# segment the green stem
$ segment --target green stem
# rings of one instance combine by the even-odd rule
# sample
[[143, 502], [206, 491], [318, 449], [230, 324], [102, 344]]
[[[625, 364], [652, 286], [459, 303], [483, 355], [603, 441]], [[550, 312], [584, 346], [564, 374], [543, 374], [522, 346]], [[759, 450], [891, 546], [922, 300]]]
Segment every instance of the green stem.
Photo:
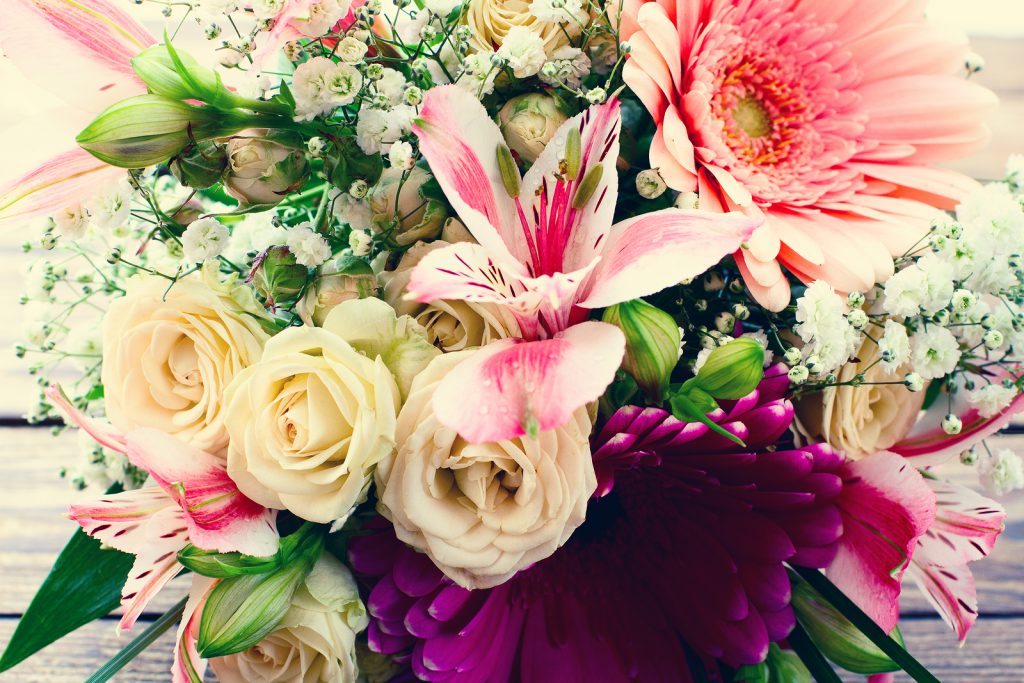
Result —
[[788, 642], [812, 675], [817, 683], [842, 683], [840, 678], [818, 648], [813, 643], [800, 625], [796, 624], [787, 638]]
[[155, 621], [144, 631], [88, 678], [85, 683], [105, 683], [144, 650], [154, 643], [168, 628], [179, 620], [183, 613], [188, 598], [182, 598], [178, 603]]

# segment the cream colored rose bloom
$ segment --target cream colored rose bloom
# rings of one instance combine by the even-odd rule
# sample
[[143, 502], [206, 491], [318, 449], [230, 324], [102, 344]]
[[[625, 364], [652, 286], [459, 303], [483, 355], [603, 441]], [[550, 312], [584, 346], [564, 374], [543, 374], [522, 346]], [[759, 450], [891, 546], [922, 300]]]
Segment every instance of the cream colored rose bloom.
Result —
[[268, 336], [259, 323], [264, 314], [248, 289], [218, 282], [209, 272], [181, 279], [171, 287], [168, 280], [154, 276], [136, 276], [128, 281], [125, 296], [113, 302], [103, 320], [103, 360], [102, 373], [107, 417], [121, 430], [147, 427], [162, 430], [210, 453], [221, 453], [227, 446], [228, 436], [223, 423], [223, 391], [238, 373], [259, 359]]
[[344, 326], [338, 325], [340, 311], [349, 306], [361, 308], [369, 302], [384, 305], [378, 299], [350, 300], [334, 308], [321, 327], [291, 327], [269, 340], [260, 361], [238, 375], [227, 389], [225, 423], [231, 439], [227, 462], [229, 474], [244, 494], [266, 507], [289, 510], [304, 519], [325, 524], [346, 517], [354, 505], [363, 500], [375, 465], [393, 451], [399, 389], [383, 358], [362, 353], [346, 340]]
[[438, 383], [473, 350], [439, 355], [414, 381], [410, 395], [399, 416], [397, 431], [398, 452], [381, 462], [375, 472], [380, 512], [394, 523], [397, 537], [428, 555], [447, 576], [467, 589], [486, 588], [501, 584], [518, 571], [553, 554], [584, 520], [588, 500], [597, 486], [588, 439], [592, 424], [586, 408], [580, 408], [569, 423], [555, 430], [541, 432], [536, 439], [525, 437], [500, 442], [469, 444], [435, 418], [432, 402]]
[[471, 28], [470, 46], [475, 50], [489, 53], [501, 47], [505, 36], [513, 26], [524, 26], [539, 34], [544, 42], [545, 53], [549, 56], [558, 48], [570, 44], [570, 38], [576, 38], [580, 33], [579, 25], [574, 22], [559, 23], [541, 20], [529, 12], [531, 0], [470, 0], [463, 21]]
[[861, 362], [845, 364], [837, 374], [838, 382], [849, 382], [859, 373], [864, 372], [865, 385], [856, 387], [848, 386], [830, 387], [821, 392], [807, 395], [796, 403], [799, 430], [810, 438], [823, 440], [850, 458], [860, 458], [891, 447], [902, 439], [914, 425], [924, 400], [925, 392], [910, 393], [903, 384], [868, 384], [874, 382], [888, 382], [903, 375], [911, 369], [904, 366], [891, 375], [875, 362], [881, 357], [877, 344], [866, 338], [855, 356]]
[[278, 627], [258, 644], [237, 654], [211, 659], [210, 664], [221, 683], [355, 683], [358, 675], [356, 660], [356, 634], [367, 628], [368, 620], [352, 575], [338, 560], [325, 553], [296, 592], [291, 606]]
[[415, 266], [431, 251], [448, 246], [447, 242], [438, 240], [430, 243], [417, 243], [404, 254], [396, 269], [381, 276], [384, 281], [384, 300], [393, 306], [399, 315], [410, 315], [426, 330], [427, 338], [431, 343], [446, 352], [457, 351], [486, 344], [493, 340], [517, 336], [519, 332], [518, 324], [507, 310], [492, 304], [475, 302], [440, 300], [427, 305], [405, 298], [406, 290]]

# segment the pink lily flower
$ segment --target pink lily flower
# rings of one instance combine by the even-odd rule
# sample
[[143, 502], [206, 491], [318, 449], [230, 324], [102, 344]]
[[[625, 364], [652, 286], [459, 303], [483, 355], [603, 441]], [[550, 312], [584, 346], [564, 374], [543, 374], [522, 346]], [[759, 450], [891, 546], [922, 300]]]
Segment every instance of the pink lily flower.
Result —
[[844, 531], [836, 557], [826, 571], [828, 578], [888, 633], [896, 626], [899, 616], [899, 598], [902, 578], [910, 565], [919, 541], [932, 526], [936, 516], [936, 496], [919, 472], [905, 459], [894, 453], [882, 451], [860, 460], [847, 462], [842, 466], [843, 488], [838, 503], [842, 517]]
[[618, 186], [616, 168], [621, 122], [618, 100], [594, 106], [565, 122], [521, 181], [518, 193], [506, 185], [519, 180], [517, 170], [500, 167], [497, 151], [505, 140], [476, 97], [455, 85], [430, 89], [414, 127], [422, 152], [450, 203], [478, 243], [460, 242], [432, 252], [419, 263], [412, 275], [407, 294], [418, 301], [459, 300], [494, 303], [508, 308], [516, 318], [524, 338], [493, 341], [444, 379], [433, 402], [438, 419], [470, 442], [502, 440], [563, 425], [577, 407], [597, 399], [613, 379], [624, 352], [624, 339], [617, 327], [595, 321], [585, 322], [589, 311], [657, 292], [701, 273], [741, 246], [760, 222], [741, 215], [667, 209], [634, 217], [613, 225]]
[[937, 508], [935, 521], [919, 540], [908, 573], [948, 625], [953, 628], [962, 644], [978, 616], [978, 606], [975, 582], [968, 563], [984, 558], [991, 552], [999, 535], [1003, 531], [1006, 512], [998, 503], [960, 485], [936, 480], [926, 480], [936, 496]]
[[203, 683], [204, 677], [207, 667], [207, 660], [201, 657], [198, 651], [198, 637], [202, 613], [211, 592], [219, 580], [194, 574], [188, 599], [182, 615], [177, 634], [173, 661], [171, 669], [173, 683]]
[[221, 552], [236, 552], [257, 556], [272, 556], [278, 549], [279, 538], [275, 525], [276, 511], [269, 510], [244, 496], [227, 474], [226, 465], [220, 458], [192, 447], [161, 431], [145, 428], [123, 433], [90, 419], [74, 407], [57, 387], [50, 387], [47, 397], [101, 445], [126, 454], [132, 464], [148, 472], [157, 485], [105, 496], [95, 501], [70, 506], [69, 517], [81, 525], [87, 534], [120, 551], [137, 555], [122, 592], [123, 615], [119, 625], [122, 630], [130, 629], [151, 598], [181, 570], [176, 554], [190, 542], [200, 548]]
[[0, 188], [0, 222], [50, 214], [88, 199], [101, 188], [117, 180], [125, 171], [100, 162], [75, 144], [74, 137], [95, 115], [114, 102], [146, 91], [145, 87], [133, 73], [130, 59], [157, 41], [126, 13], [106, 0], [9, 0], [3, 6], [3, 19], [0, 23], [0, 46], [5, 54], [25, 75], [67, 103], [59, 118], [47, 120], [46, 137], [66, 140], [66, 150]]

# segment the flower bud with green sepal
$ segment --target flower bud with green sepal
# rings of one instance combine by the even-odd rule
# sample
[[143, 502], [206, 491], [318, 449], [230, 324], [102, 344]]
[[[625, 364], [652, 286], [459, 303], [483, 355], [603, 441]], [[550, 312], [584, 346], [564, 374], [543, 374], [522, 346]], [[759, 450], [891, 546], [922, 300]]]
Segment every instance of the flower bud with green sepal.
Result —
[[740, 337], [714, 349], [697, 374], [696, 383], [709, 394], [717, 399], [740, 399], [755, 389], [763, 377], [764, 347], [754, 339], [747, 337]]
[[621, 329], [626, 339], [626, 352], [622, 367], [633, 377], [650, 400], [660, 403], [668, 388], [671, 374], [678, 362], [681, 338], [681, 332], [675, 320], [666, 312], [640, 299], [608, 307], [604, 312], [602, 320]]
[[[901, 667], [891, 659], [808, 583], [794, 579], [792, 594], [792, 603], [798, 619], [812, 641], [830, 661], [850, 672], [867, 675], [898, 671]], [[901, 634], [897, 626], [891, 635], [896, 642], [903, 645]]]
[[203, 658], [220, 657], [240, 652], [255, 645], [272, 632], [291, 607], [293, 596], [322, 553], [326, 527], [307, 523], [294, 533], [281, 539], [280, 565], [271, 571], [257, 574], [244, 574], [223, 579], [212, 589], [203, 610], [199, 628], [197, 648]]
[[305, 155], [305, 148], [301, 137], [292, 133], [253, 129], [230, 139], [227, 144], [228, 167], [223, 179], [224, 189], [244, 207], [269, 208], [278, 204], [291, 192], [301, 187], [309, 175], [310, 167]]
[[224, 146], [213, 141], [204, 141], [188, 147], [170, 160], [168, 165], [169, 169], [176, 179], [184, 186], [197, 189], [206, 189], [219, 182], [227, 167], [228, 163], [227, 153]]
[[293, 302], [305, 290], [309, 277], [309, 271], [305, 266], [298, 264], [294, 256], [286, 246], [275, 246], [267, 249], [255, 258], [248, 280], [264, 298], [268, 309]]
[[356, 180], [364, 180], [368, 186], [374, 186], [380, 178], [384, 168], [384, 162], [380, 152], [368, 155], [361, 150], [353, 136], [338, 138], [323, 154], [324, 163], [323, 170], [328, 181], [343, 192], [348, 192]]

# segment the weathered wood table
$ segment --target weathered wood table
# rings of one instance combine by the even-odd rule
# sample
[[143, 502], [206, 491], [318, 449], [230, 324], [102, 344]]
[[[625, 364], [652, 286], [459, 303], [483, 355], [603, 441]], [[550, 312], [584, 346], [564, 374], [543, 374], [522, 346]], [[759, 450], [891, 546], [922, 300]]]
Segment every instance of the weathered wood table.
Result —
[[[22, 613], [75, 526], [61, 516], [75, 495], [57, 475], [60, 468], [74, 463], [78, 446], [72, 433], [54, 439], [46, 428], [17, 427], [17, 420], [3, 417], [22, 411], [34, 390], [31, 380], [5, 354], [17, 335], [17, 324], [0, 327], [0, 646], [5, 645]], [[1024, 683], [1024, 495], [1018, 494], [1003, 501], [1010, 514], [1006, 532], [991, 557], [974, 565], [982, 617], [963, 648], [958, 648], [956, 638], [911, 584], [905, 589], [903, 630], [909, 649], [945, 683]], [[989, 66], [977, 79], [997, 91], [1004, 102], [992, 122], [996, 145], [956, 166], [975, 177], [999, 178], [1008, 153], [1024, 153], [1024, 79], [1020, 68], [1024, 61], [1024, 40], [987, 38], [973, 40], [975, 50], [985, 57]], [[80, 683], [130, 639], [116, 636], [117, 618], [113, 616], [90, 624], [0, 677], [0, 681], [31, 683]], [[135, 683], [168, 681], [173, 634], [167, 634], [126, 668], [115, 680]], [[17, 314], [18, 235], [0, 235], [0, 305], [6, 313]], [[187, 592], [187, 584], [180, 579], [161, 594], [140, 621], [139, 631]], [[1000, 444], [1024, 453], [1024, 432], [1000, 437]], [[973, 474], [954, 464], [946, 474], [971, 485]]]

